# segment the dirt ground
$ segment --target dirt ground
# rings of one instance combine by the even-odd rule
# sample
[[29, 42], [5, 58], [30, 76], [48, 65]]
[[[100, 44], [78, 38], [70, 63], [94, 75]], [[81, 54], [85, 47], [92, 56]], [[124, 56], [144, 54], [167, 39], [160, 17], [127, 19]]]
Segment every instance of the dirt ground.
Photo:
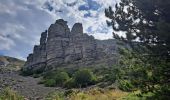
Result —
[[62, 89], [51, 87], [46, 87], [42, 84], [37, 84], [40, 80], [40, 78], [27, 77], [19, 75], [19, 73], [17, 72], [7, 72], [5, 73], [0, 73], [0, 91], [4, 89], [5, 87], [9, 87], [16, 91], [20, 94], [27, 98], [29, 100], [41, 100], [49, 93], [54, 91], [58, 91]]

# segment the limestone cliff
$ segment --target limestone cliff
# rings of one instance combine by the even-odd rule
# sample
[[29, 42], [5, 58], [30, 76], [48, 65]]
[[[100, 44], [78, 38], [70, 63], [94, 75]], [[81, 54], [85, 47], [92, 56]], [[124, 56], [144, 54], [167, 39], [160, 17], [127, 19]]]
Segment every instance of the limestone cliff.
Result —
[[81, 23], [78, 23], [74, 24], [72, 29], [70, 30], [68, 27], [67, 22], [61, 19], [60, 19], [55, 22], [55, 23], [51, 25], [47, 31], [43, 32], [42, 32], [40, 40], [40, 45], [35, 45], [33, 51], [33, 53], [28, 56], [25, 64], [25, 68], [34, 70], [41, 69], [51, 69], [59, 66], [63, 64], [75, 63], [80, 63], [84, 65], [92, 64], [93, 63], [101, 59], [105, 59], [103, 57], [114, 55], [116, 51], [116, 47], [115, 42], [114, 40], [109, 40], [113, 42], [114, 43], [108, 44], [103, 41], [94, 39], [95, 38], [84, 33], [83, 32], [83, 27]]

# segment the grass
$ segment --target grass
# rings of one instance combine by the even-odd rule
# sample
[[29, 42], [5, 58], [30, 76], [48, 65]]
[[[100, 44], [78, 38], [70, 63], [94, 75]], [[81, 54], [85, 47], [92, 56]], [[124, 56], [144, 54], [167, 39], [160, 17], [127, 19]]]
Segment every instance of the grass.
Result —
[[[146, 100], [154, 95], [153, 93], [149, 93], [143, 94], [140, 96], [139, 97], [140, 91], [130, 92], [124, 92], [120, 90], [114, 89], [103, 89], [95, 87], [96, 88], [88, 89], [86, 88], [82, 89], [71, 89], [64, 92], [65, 91], [58, 91], [47, 94], [49, 95], [44, 99], [47, 100]], [[11, 88], [7, 88], [5, 89], [0, 94], [0, 100], [24, 100], [24, 97], [20, 95], [16, 92], [10, 89]]]
[[64, 93], [62, 92], [52, 92], [54, 93], [49, 93], [48, 96], [44, 99], [47, 100], [65, 100], [64, 97]]
[[128, 95], [120, 99], [127, 100], [149, 100], [147, 99], [152, 98], [153, 95], [154, 97], [154, 94], [150, 92], [143, 94], [142, 95], [140, 91], [135, 91], [128, 94]]
[[120, 90], [114, 89], [104, 89], [98, 88], [95, 88], [91, 89], [88, 90], [86, 88], [85, 90], [81, 89], [82, 90], [78, 89], [72, 89], [68, 91], [64, 92], [57, 92], [51, 93], [49, 96], [48, 94], [48, 99], [46, 100], [147, 100], [155, 94], [152, 93], [148, 93], [140, 95], [141, 94], [140, 91], [130, 92], [124, 92]]
[[129, 93], [120, 91], [121, 90], [113, 90], [97, 88], [93, 88], [93, 89], [86, 90], [74, 89], [64, 92], [66, 93], [58, 92], [52, 93], [47, 96], [47, 100], [116, 100], [120, 99], [126, 96], [128, 96]]
[[120, 91], [121, 90], [107, 90], [97, 89], [93, 89], [88, 91], [82, 92], [80, 92], [76, 94], [72, 94], [70, 97], [70, 100], [99, 100], [100, 97], [100, 100], [116, 100], [125, 96], [129, 94], [128, 93]]
[[3, 90], [0, 94], [0, 100], [24, 100], [24, 97], [20, 95], [16, 92], [10, 89], [11, 88], [7, 88]]

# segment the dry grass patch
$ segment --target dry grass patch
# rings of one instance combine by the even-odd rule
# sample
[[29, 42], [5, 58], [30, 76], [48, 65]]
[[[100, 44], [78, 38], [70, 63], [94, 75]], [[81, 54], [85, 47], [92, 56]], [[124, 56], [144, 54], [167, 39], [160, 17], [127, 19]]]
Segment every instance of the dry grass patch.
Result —
[[123, 92], [119, 90], [106, 90], [95, 88], [96, 89], [87, 90], [89, 91], [84, 91], [76, 93], [71, 94], [69, 98], [69, 100], [116, 100], [120, 99], [119, 100], [123, 97], [127, 96], [128, 94], [127, 92]]

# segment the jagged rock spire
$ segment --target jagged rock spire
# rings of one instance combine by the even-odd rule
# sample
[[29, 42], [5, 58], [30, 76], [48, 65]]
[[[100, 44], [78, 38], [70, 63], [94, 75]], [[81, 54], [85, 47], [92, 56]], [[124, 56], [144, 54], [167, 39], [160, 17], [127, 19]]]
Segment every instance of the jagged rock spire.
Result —
[[40, 45], [42, 45], [46, 43], [47, 35], [47, 30], [44, 32], [42, 32], [40, 40]]
[[83, 27], [81, 23], [75, 23], [73, 26], [72, 30], [71, 31], [72, 34], [75, 35], [80, 35], [81, 34], [82, 36], [83, 32]]
[[60, 20], [56, 20], [56, 22], [49, 27], [49, 29], [44, 32], [42, 32], [40, 40], [40, 45], [38, 45], [34, 46], [34, 48], [33, 53], [28, 56], [27, 58], [27, 62], [25, 63], [25, 67], [33, 70], [44, 69], [49, 69], [54, 68], [61, 65], [62, 64], [75, 63], [79, 62], [83, 64], [89, 64], [89, 62], [93, 62], [94, 61], [98, 58], [97, 49], [97, 45], [96, 41], [93, 36], [89, 36], [89, 35], [83, 33], [83, 27], [81, 23], [75, 23], [72, 28], [71, 33], [70, 30], [68, 27], [67, 22], [62, 19], [58, 19]]

